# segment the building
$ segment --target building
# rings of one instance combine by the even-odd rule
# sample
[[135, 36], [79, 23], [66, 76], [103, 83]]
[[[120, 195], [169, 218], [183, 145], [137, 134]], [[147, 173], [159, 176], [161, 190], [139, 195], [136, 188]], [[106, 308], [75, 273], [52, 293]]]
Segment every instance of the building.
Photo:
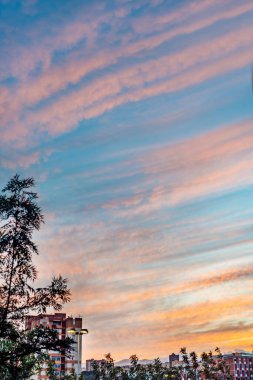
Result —
[[[25, 326], [27, 330], [31, 330], [37, 326], [42, 326], [57, 330], [59, 334], [60, 339], [70, 336], [75, 342], [70, 357], [67, 357], [56, 352], [51, 351], [49, 354], [54, 364], [57, 376], [60, 378], [66, 374], [69, 374], [72, 369], [74, 369], [78, 375], [81, 373], [82, 344], [82, 334], [89, 332], [82, 328], [82, 318], [80, 317], [72, 318], [74, 317], [67, 317], [65, 313], [57, 313], [53, 314], [42, 314], [34, 316], [26, 316]], [[45, 364], [39, 373], [33, 379], [43, 380], [49, 378], [46, 374], [47, 369]]]
[[176, 365], [179, 364], [180, 358], [179, 354], [174, 354], [173, 352], [170, 356], [169, 354], [169, 366], [171, 367]]
[[230, 369], [230, 373], [233, 379], [234, 380], [240, 379], [243, 380], [253, 380], [253, 353], [240, 352], [240, 353], [235, 352], [235, 353], [228, 354], [224, 354], [223, 358], [226, 363], [229, 367]]
[[86, 371], [92, 371], [93, 369], [93, 364], [94, 362], [100, 366], [101, 364], [105, 362], [105, 359], [97, 360], [92, 359], [88, 359], [87, 361], [86, 359]]

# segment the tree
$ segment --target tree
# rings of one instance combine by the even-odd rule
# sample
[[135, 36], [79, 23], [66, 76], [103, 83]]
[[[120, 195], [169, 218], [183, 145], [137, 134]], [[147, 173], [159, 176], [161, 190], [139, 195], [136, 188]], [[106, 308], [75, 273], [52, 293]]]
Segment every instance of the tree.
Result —
[[191, 365], [192, 371], [192, 378], [193, 380], [197, 380], [198, 378], [198, 372], [199, 366], [197, 354], [194, 352], [196, 351], [192, 351], [190, 354]]
[[210, 353], [203, 352], [201, 355], [202, 363], [202, 369], [201, 371], [205, 378], [206, 379], [211, 379], [209, 380], [216, 379], [217, 379], [217, 370], [215, 361], [213, 357], [212, 351], [208, 352]]
[[[189, 359], [188, 354], [185, 347], [183, 347], [182, 349], [181, 347], [180, 353], [182, 354], [183, 364], [183, 373], [186, 374], [188, 380], [189, 379], [194, 379], [195, 374], [192, 366]], [[193, 356], [194, 358], [194, 355]]]
[[231, 378], [230, 369], [229, 365], [227, 365], [219, 348], [217, 346], [215, 350], [216, 354], [216, 366], [217, 378], [220, 380], [230, 380]]
[[132, 355], [130, 358], [131, 365], [130, 368], [129, 375], [129, 379], [143, 380], [147, 380], [148, 378], [148, 376], [147, 371], [145, 367], [139, 363], [138, 364], [139, 359], [138, 359], [137, 355]]
[[34, 283], [37, 277], [37, 271], [32, 262], [33, 255], [38, 253], [38, 249], [32, 240], [33, 232], [39, 229], [44, 220], [41, 210], [37, 203], [37, 194], [31, 190], [35, 183], [33, 178], [22, 179], [16, 174], [7, 184], [0, 195], [0, 341], [4, 342], [0, 347], [0, 369], [1, 379], [12, 380], [25, 379], [29, 377], [28, 373], [24, 376], [24, 369], [31, 373], [36, 363], [40, 362], [42, 353], [46, 350], [56, 350], [63, 353], [68, 352], [72, 343], [71, 339], [60, 340], [56, 331], [41, 327], [29, 332], [24, 330], [24, 319], [30, 312], [45, 313], [48, 307], [52, 307], [56, 310], [61, 310], [63, 304], [70, 300], [70, 292], [67, 286], [67, 280], [59, 276], [53, 278], [49, 286], [41, 288], [34, 287]]
[[165, 368], [163, 367], [162, 363], [159, 358], [155, 358], [157, 359], [154, 359], [153, 363], [148, 365], [148, 378], [152, 378], [154, 380], [160, 380], [164, 379], [165, 372]]
[[115, 367], [114, 360], [111, 355], [110, 353], [109, 353], [105, 355], [105, 362], [106, 376], [105, 378], [109, 380], [116, 380], [118, 377], [119, 372], [120, 372], [118, 367]]
[[48, 358], [47, 363], [47, 369], [46, 373], [49, 379], [50, 380], [57, 380], [57, 375], [55, 369], [55, 361], [50, 359], [51, 358]]
[[70, 373], [65, 375], [64, 378], [64, 380], [83, 380], [84, 378], [82, 374], [78, 375], [77, 375], [75, 370], [73, 367], [70, 371]]
[[182, 372], [181, 374], [182, 369], [178, 366], [171, 366], [173, 367], [165, 368], [165, 370], [164, 379], [169, 380], [181, 380], [182, 378]]
[[100, 367], [97, 361], [95, 360], [93, 360], [92, 363], [93, 379], [96, 380], [100, 380]]
[[[7, 361], [5, 366], [0, 366], [0, 378], [3, 379], [15, 378], [26, 379], [28, 378], [38, 370], [39, 370], [43, 362], [49, 357], [44, 353], [37, 354], [31, 353], [31, 354], [20, 358], [18, 364], [18, 365], [13, 366], [13, 363], [16, 361], [14, 357], [11, 361]], [[2, 361], [5, 356], [6, 352], [13, 352], [17, 348], [17, 344], [16, 347], [13, 342], [5, 340], [1, 340], [1, 347], [0, 351], [2, 356], [1, 359]]]
[[92, 363], [93, 373], [93, 379], [96, 380], [111, 380], [122, 379], [126, 379], [126, 377], [124, 377], [124, 371], [119, 367], [115, 366], [114, 361], [110, 353], [109, 353], [105, 355], [105, 359], [103, 359], [100, 363], [100, 364], [95, 360], [94, 359]]

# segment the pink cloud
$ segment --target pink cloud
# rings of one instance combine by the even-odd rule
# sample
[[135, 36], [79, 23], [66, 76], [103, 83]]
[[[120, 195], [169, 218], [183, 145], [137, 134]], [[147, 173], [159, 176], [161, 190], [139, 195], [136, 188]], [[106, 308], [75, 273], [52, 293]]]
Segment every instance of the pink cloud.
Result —
[[13, 156], [11, 159], [2, 159], [1, 162], [1, 166], [11, 169], [15, 169], [18, 167], [25, 169], [26, 169], [34, 164], [38, 162], [40, 156], [38, 151], [35, 153], [29, 154], [25, 154], [15, 159]]
[[[129, 69], [123, 69], [118, 73], [110, 74], [92, 82], [79, 90], [61, 97], [53, 104], [39, 111], [26, 114], [25, 123], [17, 129], [15, 128], [15, 135], [21, 135], [29, 132], [31, 126], [35, 125], [38, 130], [48, 130], [50, 134], [55, 135], [66, 132], [83, 119], [97, 116], [117, 106], [130, 101], [138, 101], [148, 97], [170, 92], [178, 91], [190, 86], [196, 85], [214, 77], [245, 66], [252, 60], [252, 52], [246, 49], [238, 55], [237, 48], [250, 44], [250, 27], [235, 33], [230, 33], [222, 38], [209, 43], [208, 50], [204, 50], [205, 45], [200, 45], [194, 49], [194, 56], [191, 48], [171, 56], [164, 57], [157, 61], [151, 61], [141, 65], [137, 65]], [[10, 139], [13, 131], [3, 131], [3, 139]], [[121, 94], [122, 89], [129, 88], [126, 93]], [[162, 82], [158, 84], [154, 81], [164, 78]], [[149, 87], [143, 88], [144, 83], [149, 83]], [[169, 79], [165, 79], [170, 74], [174, 75]], [[225, 52], [225, 57], [221, 57]]]
[[73, 47], [81, 40], [86, 38], [89, 44], [96, 39], [97, 33], [97, 26], [109, 17], [112, 17], [108, 14], [98, 15], [94, 17], [89, 13], [90, 19], [85, 18], [83, 13], [81, 18], [79, 14], [74, 21], [72, 20], [64, 25], [63, 24], [59, 30], [57, 25], [49, 28], [50, 36], [44, 34], [44, 32], [47, 27], [46, 23], [38, 25], [36, 31], [28, 33], [27, 38], [31, 39], [32, 43], [32, 48], [16, 46], [12, 46], [12, 52], [8, 51], [8, 54], [13, 54], [13, 58], [7, 67], [5, 67], [1, 72], [1, 78], [3, 79], [9, 76], [14, 76], [22, 80], [26, 80], [29, 74], [38, 64], [42, 64], [43, 72], [51, 66], [53, 54], [58, 51]]
[[[221, 126], [212, 131], [175, 143], [148, 149], [144, 153], [135, 154], [134, 159], [127, 162], [126, 168], [131, 167], [131, 174], [137, 176], [145, 174], [141, 188], [135, 184], [131, 187], [132, 195], [125, 198], [120, 198], [104, 203], [99, 206], [111, 212], [117, 217], [132, 219], [142, 216], [146, 218], [161, 210], [180, 204], [193, 202], [197, 199], [218, 195], [252, 184], [253, 160], [252, 154], [253, 146], [253, 139], [252, 120], [247, 120], [237, 124]], [[105, 177], [109, 179], [114, 179], [113, 169]], [[129, 172], [126, 170], [126, 177]]]
[[[128, 68], [120, 68], [112, 74], [104, 74], [98, 79], [93, 80], [79, 89], [69, 92], [65, 95], [60, 95], [49, 105], [33, 111], [25, 109], [64, 88], [70, 83], [76, 83], [89, 72], [116, 62], [118, 58], [135, 54], [143, 49], [152, 48], [166, 39], [173, 38], [167, 33], [187, 33], [187, 27], [189, 32], [196, 30], [223, 17], [235, 17], [249, 10], [253, 3], [248, 3], [241, 5], [237, 5], [228, 10], [226, 15], [224, 10], [201, 20], [164, 34], [149, 38], [121, 48], [116, 54], [102, 53], [86, 62], [75, 60], [70, 64], [59, 68], [49, 67], [36, 79], [22, 82], [14, 95], [3, 87], [0, 102], [0, 111], [3, 115], [2, 131], [1, 135], [3, 141], [13, 144], [17, 148], [24, 148], [32, 141], [36, 145], [35, 130], [38, 140], [45, 132], [52, 136], [64, 133], [74, 128], [81, 120], [96, 117], [125, 103], [140, 101], [145, 98], [182, 90], [190, 86], [194, 86], [233, 70], [244, 67], [252, 61], [251, 43], [252, 27], [244, 27], [203, 43], [198, 43], [175, 53], [139, 64], [134, 64]], [[59, 47], [64, 45], [65, 34], [70, 36], [66, 43], [69, 46], [80, 38], [89, 29], [89, 25], [84, 27], [78, 20], [73, 25], [69, 24], [63, 34], [45, 46], [50, 55], [54, 45]]]
[[136, 32], [141, 33], [145, 33], [143, 32], [149, 33], [151, 24], [153, 30], [160, 30], [167, 24], [181, 23], [186, 21], [187, 19], [200, 14], [204, 11], [210, 11], [215, 5], [216, 7], [221, 3], [216, 0], [203, 0], [202, 2], [194, 1], [190, 3], [183, 6], [177, 8], [177, 9], [162, 15], [154, 16], [151, 17], [149, 16], [144, 17], [143, 20], [133, 21], [133, 26]]
[[[218, 193], [240, 187], [252, 183], [252, 173], [253, 169], [251, 152], [253, 148], [252, 121], [250, 121], [218, 129], [214, 132], [210, 132], [186, 142], [172, 146], [166, 147], [149, 155], [149, 159], [156, 164], [153, 166], [145, 165], [147, 171], [159, 177], [163, 178], [163, 184], [166, 180], [166, 176], [170, 174], [172, 169], [178, 168], [176, 177], [172, 178], [172, 182], [167, 197], [168, 204], [173, 204], [191, 200], [212, 194]], [[158, 198], [163, 199], [164, 192]], [[147, 162], [147, 158], [143, 158], [144, 162]]]
[[[183, 34], [191, 33], [209, 25], [223, 18], [230, 18], [238, 16], [250, 10], [253, 10], [253, 4], [244, 4], [229, 10], [225, 10], [205, 19], [186, 26], [177, 28], [173, 30], [154, 37], [142, 40], [128, 46], [124, 46], [116, 51], [109, 51], [100, 53], [93, 58], [89, 59], [85, 59], [71, 60], [71, 63], [66, 64], [57, 68], [55, 67], [49, 68], [36, 79], [32, 81], [22, 83], [17, 95], [23, 104], [34, 104], [58, 91], [64, 89], [69, 83], [77, 83], [79, 80], [90, 72], [104, 67], [116, 63], [119, 58], [130, 56], [138, 53], [143, 50], [149, 50], [154, 48], [174, 37]], [[81, 29], [79, 22], [71, 26], [76, 33]], [[226, 40], [222, 47], [228, 49], [231, 44]], [[186, 61], [182, 56], [181, 63]], [[250, 31], [244, 34], [250, 36]], [[204, 53], [206, 49], [199, 49]], [[170, 63], [165, 61], [164, 65]], [[233, 40], [231, 37], [229, 42]], [[67, 45], [70, 41], [66, 41]], [[68, 35], [69, 31], [65, 33]], [[73, 32], [71, 36], [75, 35]], [[189, 67], [189, 60], [187, 64]]]

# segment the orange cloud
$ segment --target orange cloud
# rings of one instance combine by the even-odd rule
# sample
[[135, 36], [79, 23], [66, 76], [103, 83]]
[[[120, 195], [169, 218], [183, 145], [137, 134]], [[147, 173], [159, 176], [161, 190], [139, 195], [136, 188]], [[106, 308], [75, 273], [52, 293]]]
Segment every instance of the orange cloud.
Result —
[[[39, 264], [42, 283], [54, 268], [69, 278], [72, 292], [72, 302], [63, 308], [68, 314], [83, 314], [85, 326], [90, 329], [90, 336], [86, 337], [84, 354], [99, 358], [109, 350], [117, 360], [136, 351], [140, 356], [153, 357], [155, 352], [165, 356], [185, 345], [196, 350], [209, 349], [218, 345], [225, 350], [236, 346], [247, 347], [252, 329], [248, 322], [252, 316], [251, 308], [252, 297], [249, 292], [239, 293], [237, 285], [241, 280], [240, 288], [249, 289], [252, 283], [252, 271], [250, 265], [252, 258], [237, 256], [237, 261], [226, 263], [226, 258], [219, 257], [212, 264], [195, 261], [188, 261], [189, 265], [173, 266], [173, 260], [169, 261], [170, 265], [163, 265], [163, 254], [168, 260], [172, 249], [175, 237], [163, 238], [162, 244], [166, 247], [164, 252], [159, 250], [160, 242], [156, 240], [156, 229], [119, 228], [112, 231], [106, 224], [94, 224], [90, 222], [62, 227], [52, 233], [50, 223], [44, 232], [41, 249], [44, 253]], [[176, 250], [180, 260], [179, 245], [183, 245], [190, 257], [195, 236], [189, 242], [179, 235]], [[223, 230], [212, 230], [215, 239], [217, 234], [222, 234], [226, 243], [226, 225]], [[223, 287], [229, 285], [231, 290], [229, 298], [223, 299]], [[201, 226], [208, 221], [194, 219], [190, 222]], [[161, 263], [158, 267], [146, 267], [145, 264], [151, 262]], [[52, 225], [57, 226], [57, 215], [53, 215]], [[203, 242], [206, 238], [206, 233], [198, 231]], [[96, 231], [96, 239], [92, 238], [92, 231]], [[75, 261], [71, 254], [75, 251]]]
[[[243, 318], [243, 313], [248, 314], [249, 305], [252, 301], [252, 297], [247, 297], [247, 299], [233, 298], [216, 302], [195, 303], [187, 307], [176, 308], [163, 313], [161, 312], [153, 313], [149, 310], [142, 319], [144, 312], [138, 313], [134, 312], [133, 324], [128, 324], [124, 314], [122, 316], [122, 324], [114, 326], [118, 333], [114, 336], [113, 332], [104, 333], [101, 324], [99, 333], [94, 332], [92, 338], [93, 342], [88, 345], [89, 355], [97, 357], [101, 357], [104, 353], [99, 346], [99, 342], [102, 338], [104, 351], [106, 347], [110, 347], [110, 351], [116, 359], [121, 359], [128, 351], [130, 356], [133, 345], [135, 347], [134, 352], [144, 357], [153, 358], [154, 352], [160, 352], [162, 356], [166, 356], [173, 351], [178, 352], [181, 347], [186, 345], [189, 350], [193, 349], [200, 353], [203, 349], [209, 350], [218, 346], [223, 350], [228, 350], [236, 346], [245, 347], [249, 346], [252, 337], [253, 329], [252, 323], [241, 323], [239, 318]], [[121, 349], [114, 352], [114, 343], [118, 349], [118, 338], [121, 342]], [[219, 319], [230, 318], [224, 325]], [[131, 334], [131, 340], [129, 340], [129, 334]]]

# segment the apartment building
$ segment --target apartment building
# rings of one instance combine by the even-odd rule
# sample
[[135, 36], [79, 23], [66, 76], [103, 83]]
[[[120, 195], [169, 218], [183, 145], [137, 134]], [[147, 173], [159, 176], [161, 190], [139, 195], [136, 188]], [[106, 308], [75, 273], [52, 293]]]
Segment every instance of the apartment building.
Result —
[[169, 355], [169, 366], [172, 367], [178, 365], [180, 362], [180, 355], [178, 354], [173, 353]]
[[233, 378], [233, 380], [253, 380], [253, 353], [240, 352], [240, 353], [237, 352], [229, 354], [225, 354], [223, 358], [228, 366], [229, 365], [230, 369], [230, 373]]
[[[51, 358], [54, 363], [56, 374], [59, 379], [66, 374], [70, 373], [72, 369], [75, 369], [76, 373], [80, 375], [81, 371], [82, 345], [82, 335], [88, 332], [86, 329], [82, 329], [82, 317], [76, 317], [68, 316], [64, 313], [57, 313], [53, 314], [48, 314], [32, 315], [27, 317], [25, 323], [27, 330], [35, 328], [37, 326], [42, 326], [57, 330], [59, 335], [59, 339], [63, 339], [68, 336], [72, 338], [75, 342], [73, 344], [73, 349], [69, 358], [56, 352], [50, 351], [49, 354]], [[32, 378], [35, 380], [44, 380], [48, 379], [47, 373], [47, 368], [45, 364], [37, 375]]]

